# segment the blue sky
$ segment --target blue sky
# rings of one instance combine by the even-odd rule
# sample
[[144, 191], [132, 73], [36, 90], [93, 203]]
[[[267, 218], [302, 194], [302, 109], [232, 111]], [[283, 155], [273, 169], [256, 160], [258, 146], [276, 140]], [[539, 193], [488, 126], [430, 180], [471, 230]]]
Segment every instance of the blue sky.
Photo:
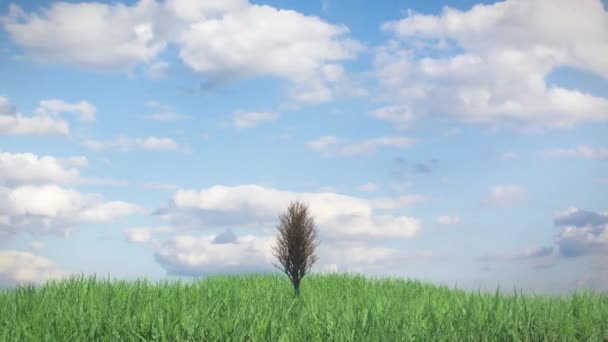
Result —
[[314, 272], [355, 272], [376, 276], [410, 277], [470, 289], [514, 288], [539, 293], [566, 293], [581, 288], [608, 290], [608, 60], [608, 14], [605, 1], [526, 0], [488, 1], [382, 1], [373, 6], [364, 1], [267, 2], [170, 0], [119, 2], [0, 2], [0, 286], [7, 287], [83, 273], [125, 279], [146, 278], [191, 280], [217, 273], [274, 272], [272, 250], [279, 215], [296, 198], [309, 205], [322, 239]]

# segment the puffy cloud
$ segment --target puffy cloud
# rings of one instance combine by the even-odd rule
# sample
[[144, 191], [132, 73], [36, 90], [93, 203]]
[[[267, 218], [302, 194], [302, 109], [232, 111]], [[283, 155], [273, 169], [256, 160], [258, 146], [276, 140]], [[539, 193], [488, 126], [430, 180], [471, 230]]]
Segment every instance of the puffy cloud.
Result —
[[593, 254], [604, 254], [608, 253], [608, 212], [600, 212], [600, 213], [582, 210], [575, 208], [570, 208], [565, 211], [556, 215], [555, 224], [562, 227], [561, 231], [556, 237], [555, 242], [559, 247], [560, 254], [565, 257], [575, 257]]
[[457, 216], [442, 215], [437, 218], [436, 222], [443, 225], [454, 225], [460, 223], [460, 218]]
[[178, 190], [167, 205], [157, 210], [156, 214], [163, 219], [172, 221], [178, 225], [187, 225], [204, 228], [227, 226], [248, 226], [252, 224], [264, 226], [275, 222], [278, 216], [292, 200], [300, 199], [308, 204], [312, 215], [319, 228], [321, 235], [330, 239], [356, 240], [361, 239], [392, 239], [416, 237], [420, 230], [420, 224], [415, 218], [385, 214], [374, 214], [375, 210], [390, 210], [399, 209], [427, 199], [417, 195], [403, 196], [396, 198], [385, 198], [365, 199], [332, 193], [299, 193], [284, 191], [253, 185], [231, 186], [215, 186], [200, 190]]
[[[361, 48], [359, 44], [344, 37], [348, 32], [347, 27], [331, 25], [316, 17], [309, 17], [290, 10], [279, 10], [269, 6], [250, 5], [240, 10], [227, 13], [221, 17], [193, 22], [187, 29], [180, 33], [178, 41], [181, 46], [180, 55], [183, 61], [195, 71], [212, 74], [243, 76], [262, 75], [277, 75], [291, 80], [297, 83], [313, 84], [320, 81], [322, 89], [324, 83], [334, 81], [337, 76], [336, 68], [327, 70], [327, 65], [332, 62], [354, 57]], [[276, 30], [277, 26], [283, 29]]]
[[0, 187], [0, 231], [1, 235], [10, 237], [19, 232], [29, 232], [33, 234], [42, 234], [46, 233], [63, 234], [69, 233], [73, 225], [86, 222], [107, 222], [119, 217], [146, 212], [142, 207], [122, 201], [103, 202], [100, 196], [95, 194], [84, 194], [72, 189], [63, 188], [53, 184], [44, 185], [24, 185], [13, 188]]
[[216, 17], [222, 14], [247, 8], [249, 4], [247, 0], [227, 0], [219, 2], [213, 1], [185, 0], [167, 0], [165, 3], [167, 8], [179, 18], [191, 22], [195, 22], [206, 17]]
[[109, 179], [97, 178], [85, 178], [81, 177], [79, 169], [88, 166], [88, 161], [86, 157], [82, 156], [78, 156], [63, 158], [59, 158], [51, 156], [40, 156], [30, 153], [16, 153], [0, 152], [0, 184], [13, 185], [54, 183], [67, 184], [95, 184], [118, 185], [124, 185], [124, 181], [118, 181]]
[[374, 110], [369, 114], [375, 118], [395, 123], [398, 128], [407, 128], [414, 119], [414, 115], [410, 108], [403, 106], [394, 105], [392, 106], [385, 106]]
[[98, 151], [109, 149], [115, 149], [121, 151], [129, 151], [137, 149], [150, 150], [178, 150], [179, 148], [178, 144], [171, 138], [150, 136], [137, 138], [132, 138], [122, 135], [110, 140], [85, 140], [82, 144], [86, 147], [93, 150]]
[[262, 122], [269, 121], [273, 121], [279, 119], [279, 114], [272, 112], [237, 112], [234, 116], [233, 121], [235, 127], [240, 128], [250, 128], [255, 127]]
[[36, 13], [27, 13], [18, 6], [13, 4], [9, 8], [9, 14], [2, 19], [3, 26], [14, 42], [23, 47], [35, 58], [42, 61], [58, 62], [96, 68], [127, 70], [136, 64], [150, 62], [166, 47], [171, 29], [166, 22], [162, 5], [152, 0], [142, 0], [131, 6], [118, 3], [113, 4], [91, 3], [72, 3], [58, 2]]
[[43, 257], [28, 252], [24, 252], [13, 250], [0, 250], [0, 287], [11, 287], [15, 285], [21, 285], [26, 283], [33, 284], [39, 284], [52, 279], [59, 279], [67, 277], [69, 274], [63, 271], [52, 261]]
[[[384, 23], [383, 29], [395, 34], [396, 38], [377, 49], [374, 62], [377, 76], [390, 95], [386, 100], [394, 100], [397, 110], [380, 118], [404, 123], [414, 116], [451, 116], [466, 122], [491, 126], [502, 125], [525, 128], [555, 128], [572, 127], [582, 122], [608, 121], [608, 99], [546, 83], [547, 76], [557, 68], [567, 66], [583, 69], [608, 78], [608, 63], [603, 57], [608, 51], [608, 44], [605, 37], [608, 33], [608, 18], [600, 0], [586, 0], [576, 3], [565, 0], [550, 2], [539, 0], [509, 0], [486, 5], [480, 3], [466, 12], [445, 7], [440, 15], [424, 15], [411, 12], [402, 20]], [[436, 51], [429, 43], [444, 42], [443, 57], [428, 57]]]
[[[197, 276], [218, 273], [259, 272], [279, 271], [274, 265], [279, 265], [273, 253], [273, 247], [276, 243], [276, 237], [272, 236], [261, 237], [250, 235], [236, 236], [229, 229], [220, 234], [204, 236], [178, 235], [166, 239], [161, 242], [144, 240], [153, 250], [155, 260], [171, 275]], [[355, 270], [374, 269], [398, 266], [414, 262], [424, 262], [441, 260], [444, 256], [428, 251], [404, 251], [388, 248], [368, 247], [357, 245], [336, 245], [321, 243], [315, 253], [324, 262], [314, 264], [312, 270], [316, 272], [321, 271]], [[229, 235], [228, 239], [224, 238]]]
[[604, 159], [608, 158], [608, 148], [596, 148], [585, 145], [581, 145], [574, 148], [561, 148], [547, 149], [542, 152], [544, 156], [553, 157], [577, 157], [591, 159]]
[[350, 157], [364, 154], [369, 155], [374, 154], [379, 147], [391, 147], [403, 149], [412, 146], [415, 141], [414, 139], [405, 137], [392, 137], [386, 136], [368, 139], [353, 143], [340, 143], [335, 136], [323, 136], [307, 142], [307, 146], [311, 149], [321, 152], [329, 156], [341, 156]]
[[291, 98], [299, 102], [308, 103], [323, 102], [342, 94], [362, 95], [365, 91], [354, 86], [338, 62], [355, 57], [363, 48], [361, 44], [347, 37], [349, 32], [348, 27], [328, 23], [317, 17], [307, 16], [292, 10], [282, 10], [264, 5], [256, 5], [240, 0], [223, 1], [219, 3], [189, 0], [168, 0], [162, 3], [151, 0], [141, 0], [132, 5], [121, 4], [81, 3], [76, 4], [60, 2], [38, 12], [27, 13], [17, 5], [10, 6], [8, 15], [2, 18], [2, 24], [14, 42], [25, 48], [30, 55], [39, 60], [72, 64], [91, 68], [131, 70], [136, 64], [148, 64], [146, 74], [153, 78], [164, 77], [168, 64], [156, 59], [169, 43], [175, 44], [182, 62], [196, 72], [203, 73], [214, 82], [263, 75], [271, 75], [287, 79], [292, 83]]
[[96, 108], [93, 105], [86, 101], [81, 101], [77, 103], [69, 103], [62, 100], [56, 99], [42, 100], [36, 112], [40, 115], [50, 114], [51, 115], [57, 115], [60, 113], [64, 113], [69, 112], [78, 114], [81, 121], [94, 121], [95, 119]]
[[12, 105], [6, 97], [0, 96], [0, 134], [19, 135], [68, 135], [69, 131], [69, 127], [68, 123], [58, 118], [53, 117], [47, 114], [40, 114], [33, 116], [27, 117], [18, 112], [16, 108]]
[[523, 199], [527, 191], [524, 187], [516, 185], [499, 185], [492, 188], [490, 192], [486, 197], [483, 202], [483, 203], [491, 205], [505, 205], [517, 202]]
[[272, 270], [272, 248], [273, 238], [259, 238], [249, 235], [240, 237], [236, 243], [227, 243], [219, 244], [214, 242], [215, 236], [196, 237], [184, 235], [179, 235], [165, 241], [155, 253], [155, 259], [161, 266], [167, 270], [168, 274], [194, 276], [212, 273], [264, 272]]
[[[80, 173], [78, 167], [85, 166], [87, 162], [86, 158], [80, 159], [64, 160], [50, 156], [38, 156], [31, 153], [14, 153], [0, 152], [0, 183], [11, 184], [19, 184], [44, 182], [73, 183], [77, 182], [80, 178]], [[72, 162], [81, 163], [76, 167], [71, 167]]]
[[[528, 248], [522, 251], [509, 253], [487, 253], [477, 258], [479, 262], [500, 261], [529, 260], [535, 263], [537, 267], [544, 267], [553, 265], [557, 262], [559, 257], [564, 258], [573, 258], [587, 256], [598, 256], [603, 261], [608, 253], [608, 212], [595, 212], [583, 210], [576, 208], [571, 208], [556, 214], [554, 222], [557, 227], [561, 227], [552, 244], [544, 246], [539, 246]], [[588, 274], [585, 279], [589, 281], [597, 280], [593, 274]]]

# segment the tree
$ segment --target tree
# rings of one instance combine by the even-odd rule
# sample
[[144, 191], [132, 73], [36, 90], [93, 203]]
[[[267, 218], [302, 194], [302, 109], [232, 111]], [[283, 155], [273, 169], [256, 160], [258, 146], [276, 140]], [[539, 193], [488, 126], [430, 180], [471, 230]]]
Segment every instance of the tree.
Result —
[[299, 201], [295, 201], [290, 204], [286, 212], [279, 216], [280, 223], [277, 227], [279, 235], [277, 241], [277, 245], [273, 248], [274, 254], [278, 259], [282, 267], [275, 264], [275, 266], [283, 271], [289, 278], [294, 287], [295, 295], [299, 297], [300, 289], [300, 282], [305, 275], [310, 272], [311, 267], [318, 259], [314, 252], [319, 243], [316, 239], [318, 234], [313, 219], [308, 212], [308, 207]]

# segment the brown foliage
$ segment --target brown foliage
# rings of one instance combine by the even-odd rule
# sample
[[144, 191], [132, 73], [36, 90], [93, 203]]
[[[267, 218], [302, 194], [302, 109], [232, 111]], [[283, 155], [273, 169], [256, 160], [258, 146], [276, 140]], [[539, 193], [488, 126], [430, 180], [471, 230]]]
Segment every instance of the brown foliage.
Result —
[[274, 265], [283, 271], [290, 279], [294, 287], [295, 295], [299, 297], [300, 282], [305, 275], [310, 272], [311, 267], [318, 259], [314, 252], [319, 243], [316, 239], [318, 234], [313, 219], [308, 212], [308, 207], [300, 202], [297, 201], [290, 204], [286, 212], [279, 216], [280, 223], [277, 227], [279, 234], [277, 241], [277, 245], [273, 248], [274, 254], [278, 259], [282, 267]]

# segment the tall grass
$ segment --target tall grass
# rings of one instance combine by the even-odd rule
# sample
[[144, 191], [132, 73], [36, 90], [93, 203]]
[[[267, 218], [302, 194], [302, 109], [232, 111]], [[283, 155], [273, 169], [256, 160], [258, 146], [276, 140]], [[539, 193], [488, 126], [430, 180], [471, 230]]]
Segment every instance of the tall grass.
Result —
[[302, 291], [299, 298], [293, 297], [293, 289], [287, 277], [276, 274], [259, 275], [249, 274], [237, 276], [216, 276], [192, 283], [100, 280], [93, 277], [74, 277], [61, 281], [51, 281], [39, 287], [27, 286], [0, 292], [0, 341], [221, 341], [501, 341], [608, 341], [608, 293], [578, 292], [568, 297], [523, 296], [519, 294], [486, 294], [439, 287], [417, 281], [392, 279], [372, 279], [349, 274], [309, 275], [302, 281]]

